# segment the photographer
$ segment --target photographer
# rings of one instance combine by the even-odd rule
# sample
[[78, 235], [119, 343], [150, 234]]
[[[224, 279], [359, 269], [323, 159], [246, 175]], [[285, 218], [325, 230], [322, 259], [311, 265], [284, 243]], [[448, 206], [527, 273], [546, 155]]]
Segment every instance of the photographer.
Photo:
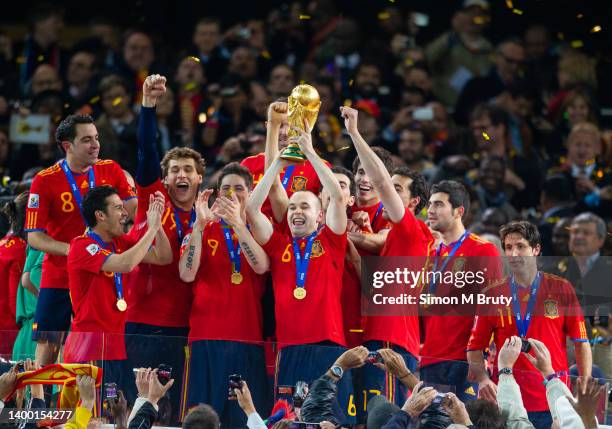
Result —
[[174, 379], [170, 379], [166, 384], [162, 384], [158, 376], [158, 369], [140, 369], [136, 376], [136, 383], [138, 390], [138, 397], [128, 420], [128, 429], [150, 429], [158, 417], [158, 402], [174, 384]]

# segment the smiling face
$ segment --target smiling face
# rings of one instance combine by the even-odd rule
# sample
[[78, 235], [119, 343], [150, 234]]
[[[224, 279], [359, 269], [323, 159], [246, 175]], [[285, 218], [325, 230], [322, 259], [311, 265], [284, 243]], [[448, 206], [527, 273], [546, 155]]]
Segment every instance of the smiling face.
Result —
[[195, 162], [193, 158], [179, 158], [177, 159], [171, 159], [168, 164], [168, 173], [164, 179], [164, 183], [167, 187], [168, 193], [172, 202], [177, 205], [182, 205], [192, 203], [195, 199], [200, 186], [202, 182], [202, 175], [198, 174]]
[[66, 155], [70, 163], [74, 163], [84, 167], [94, 165], [98, 160], [100, 145], [98, 134], [95, 124], [78, 124], [75, 126], [76, 134], [73, 142], [65, 141], [61, 143], [66, 151]]
[[293, 194], [289, 200], [287, 214], [287, 218], [290, 230], [293, 237], [304, 237], [315, 231], [323, 218], [321, 203], [317, 196], [311, 192], [307, 191], [300, 191]]
[[511, 233], [505, 236], [503, 246], [505, 255], [508, 259], [510, 270], [514, 273], [519, 273], [528, 271], [537, 270], [537, 257], [540, 253], [540, 245], [538, 244], [533, 248], [526, 239], [520, 233]]
[[378, 196], [369, 177], [360, 163], [355, 172], [355, 181], [357, 189], [357, 197], [358, 205], [362, 207], [369, 206], [375, 204], [378, 200]]
[[124, 234], [124, 227], [128, 219], [128, 213], [124, 206], [123, 202], [117, 194], [112, 194], [106, 198], [106, 207], [104, 211], [96, 211], [97, 224], [96, 228], [102, 228], [113, 237], [118, 237]]

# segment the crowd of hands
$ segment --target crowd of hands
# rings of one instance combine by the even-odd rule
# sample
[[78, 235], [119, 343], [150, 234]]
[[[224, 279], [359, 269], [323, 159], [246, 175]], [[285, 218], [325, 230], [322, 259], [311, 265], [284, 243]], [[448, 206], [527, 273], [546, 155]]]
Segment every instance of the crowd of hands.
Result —
[[[473, 424], [463, 402], [453, 393], [439, 393], [434, 387], [426, 385], [415, 377], [408, 369], [401, 355], [390, 349], [379, 349], [378, 353], [382, 359], [382, 363], [374, 363], [379, 369], [387, 371], [413, 390], [401, 409], [412, 418], [417, 418], [433, 403], [437, 396], [441, 396], [441, 407], [447, 412], [453, 423], [468, 426]], [[579, 377], [576, 386], [576, 397], [567, 397], [586, 427], [596, 427], [595, 415], [599, 401], [606, 389], [599, 380], [588, 377]], [[134, 376], [139, 398], [144, 398], [155, 407], [174, 383], [174, 379], [170, 379], [165, 385], [160, 382], [156, 369], [140, 368]], [[523, 353], [544, 378], [554, 373], [550, 353], [543, 342], [530, 338], [531, 352]], [[522, 338], [514, 336], [507, 339], [498, 354], [498, 368], [513, 368], [521, 353]], [[369, 350], [362, 345], [343, 352], [334, 364], [345, 370], [362, 367], [368, 362]], [[117, 391], [117, 397], [108, 399], [108, 406], [117, 429], [128, 428], [128, 404], [122, 391]], [[78, 375], [76, 381], [80, 397], [80, 406], [92, 410], [96, 399], [96, 382], [94, 378], [84, 375]], [[242, 380], [241, 389], [236, 388], [228, 399], [236, 401], [247, 416], [257, 412], [247, 382]], [[17, 383], [18, 370], [16, 365], [0, 377], [0, 398], [5, 398], [13, 392]], [[486, 388], [479, 391], [480, 398], [497, 403], [497, 391], [493, 388]], [[38, 384], [30, 385], [32, 398], [44, 399], [43, 385]], [[23, 364], [26, 372], [38, 370], [41, 366], [27, 359]], [[16, 402], [22, 404], [25, 396], [25, 387], [16, 392]], [[319, 425], [324, 429], [331, 429], [335, 426], [330, 422], [323, 422]], [[299, 417], [299, 408], [295, 412]]]

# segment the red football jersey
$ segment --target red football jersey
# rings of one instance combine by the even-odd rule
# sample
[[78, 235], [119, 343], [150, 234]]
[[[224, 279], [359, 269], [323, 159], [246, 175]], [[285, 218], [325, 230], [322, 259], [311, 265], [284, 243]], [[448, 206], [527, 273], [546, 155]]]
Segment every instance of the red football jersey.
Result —
[[0, 240], [0, 331], [17, 331], [18, 327], [16, 324], [16, 307], [17, 291], [24, 266], [26, 257], [26, 242], [22, 239], [10, 233]]
[[[458, 316], [452, 315], [446, 316], [436, 315], [423, 317], [425, 340], [421, 352], [421, 367], [442, 361], [453, 360], [465, 361], [467, 346], [475, 315]], [[499, 280], [502, 276], [502, 262], [497, 247], [474, 234], [469, 234], [456, 252], [454, 257], [448, 262], [446, 270], [454, 270], [456, 265], [460, 263], [462, 271], [478, 271], [486, 269], [486, 278], [484, 288], [491, 282]], [[441, 253], [442, 258], [448, 254], [455, 243], [452, 243], [448, 246], [442, 246]], [[424, 293], [429, 285], [425, 285]], [[443, 290], [439, 286], [438, 291]], [[454, 293], [459, 289], [453, 289]], [[473, 289], [476, 286], [469, 286]]]
[[347, 345], [348, 348], [357, 347], [363, 343], [363, 332], [361, 312], [361, 288], [359, 276], [354, 266], [350, 261], [346, 260], [342, 278], [342, 285], [341, 300], [342, 304], [344, 332]]
[[[583, 342], [588, 341], [583, 315], [572, 285], [566, 280], [551, 274], [543, 273], [538, 291], [532, 319], [527, 332], [527, 337], [542, 341], [550, 351], [552, 366], [555, 371], [569, 371], [566, 351], [566, 335], [574, 341]], [[477, 316], [474, 325], [468, 345], [468, 350], [483, 350], [488, 348], [492, 335], [498, 352], [508, 337], [519, 335], [512, 306], [499, 305], [486, 309], [486, 315]], [[513, 367], [514, 376], [520, 387], [523, 401], [527, 411], [543, 411], [548, 410], [545, 388], [542, 383], [542, 376], [522, 353]], [[518, 294], [521, 305], [521, 312], [524, 316], [530, 294], [530, 288], [518, 286]], [[512, 296], [509, 280], [492, 287], [495, 296]], [[496, 309], [499, 315], [493, 316]], [[497, 367], [494, 375], [497, 379]]]
[[[190, 316], [190, 326], [189, 341], [208, 340], [229, 340], [247, 342], [262, 342], [263, 319], [261, 307], [261, 300], [265, 285], [265, 277], [254, 272], [244, 256], [242, 248], [240, 254], [240, 271], [243, 281], [239, 284], [231, 283], [232, 265], [224, 235], [223, 225], [219, 221], [206, 224], [203, 234], [200, 266], [196, 276], [195, 294]], [[238, 243], [237, 238], [232, 231], [232, 239], [235, 250]], [[184, 245], [181, 251], [186, 250]]]
[[[82, 362], [94, 360], [116, 360], [125, 359], [124, 331], [126, 319], [126, 312], [119, 311], [116, 305], [117, 295], [113, 272], [102, 272], [103, 264], [113, 251], [110, 245], [105, 250], [93, 239], [85, 234], [72, 240], [69, 252], [67, 266], [72, 306], [75, 312], [64, 350], [64, 362]], [[117, 254], [124, 252], [136, 243], [129, 235], [124, 235], [113, 240], [114, 250]], [[123, 293], [126, 297], [125, 283]]]
[[[290, 177], [285, 178], [286, 168], [280, 174], [281, 183], [286, 178], [285, 189], [289, 198], [295, 192], [303, 190], [308, 190], [318, 195], [321, 189], [321, 184], [316, 172], [309, 161], [305, 160], [303, 163], [295, 165]], [[255, 187], [262, 178], [265, 172], [265, 155], [261, 153], [257, 155], [248, 157], [241, 162], [241, 165], [246, 167], [251, 173], [253, 177]], [[260, 211], [268, 217], [274, 217], [269, 199], [266, 199]], [[329, 168], [330, 164], [326, 161], [324, 161]]]
[[[422, 266], [426, 264], [430, 246], [434, 240], [427, 226], [422, 221], [418, 220], [410, 210], [406, 209], [405, 214], [400, 222], [392, 225], [380, 256], [398, 256], [421, 257], [410, 261], [422, 265], [413, 269], [420, 270]], [[419, 356], [420, 340], [418, 310], [415, 303], [415, 307], [411, 313], [416, 315], [394, 316], [369, 316], [365, 318], [364, 340], [376, 340], [393, 343], [402, 347], [415, 356]]]
[[[275, 302], [276, 328], [277, 340], [280, 348], [290, 345], [315, 343], [323, 341], [330, 341], [344, 346], [343, 315], [341, 306], [342, 278], [344, 268], [347, 234], [335, 235], [327, 226], [322, 226], [314, 242], [305, 282], [306, 297], [300, 301], [293, 296], [296, 285], [296, 267], [293, 249], [293, 238], [289, 235], [284, 235], [275, 230], [271, 238], [263, 247], [270, 259]], [[307, 239], [302, 237], [298, 242], [303, 253]]]
[[[130, 234], [136, 239], [141, 238], [147, 231], [146, 214], [148, 207], [149, 196], [159, 190], [165, 197], [165, 208], [162, 218], [162, 225], [169, 240], [173, 255], [172, 263], [167, 265], [140, 264], [138, 272], [130, 278], [129, 297], [132, 304], [128, 311], [127, 320], [131, 322], [168, 327], [189, 327], [189, 317], [193, 296], [193, 284], [184, 282], [180, 278], [178, 267], [180, 252], [181, 240], [176, 225], [175, 208], [163, 184], [159, 179], [147, 187], [137, 187], [139, 198], [144, 204], [139, 204], [135, 222]], [[188, 233], [191, 216], [191, 212], [186, 211], [176, 208], [181, 225], [183, 238]]]
[[[59, 163], [37, 173], [32, 183], [26, 213], [25, 232], [44, 231], [52, 238], [59, 241], [69, 243], [74, 238], [84, 233], [85, 229], [85, 224], [79, 208], [72, 194], [69, 183]], [[121, 168], [114, 160], [100, 160], [93, 166], [96, 186], [109, 185], [116, 188], [122, 201], [136, 197], [128, 183]], [[68, 288], [68, 277], [66, 271], [66, 257], [57, 255], [46, 254], [43, 261], [41, 288]], [[73, 174], [77, 185], [83, 197], [89, 189], [88, 174]]]
[[374, 233], [376, 233], [384, 229], [391, 229], [392, 223], [388, 220], [383, 217], [384, 209], [382, 202], [379, 202], [370, 206], [365, 206], [361, 207], [356, 204], [351, 208], [351, 214], [357, 212], [362, 211], [367, 213], [369, 217], [371, 226]]

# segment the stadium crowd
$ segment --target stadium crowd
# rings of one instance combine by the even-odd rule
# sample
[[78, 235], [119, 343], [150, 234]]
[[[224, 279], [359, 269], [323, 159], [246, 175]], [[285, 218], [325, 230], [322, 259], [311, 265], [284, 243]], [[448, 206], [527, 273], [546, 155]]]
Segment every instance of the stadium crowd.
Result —
[[[135, 429], [182, 423], [184, 428], [344, 426], [376, 428], [593, 428], [606, 421], [612, 373], [612, 286], [612, 133], [600, 111], [597, 59], [585, 50], [554, 39], [545, 25], [529, 25], [523, 34], [498, 35], [495, 46], [487, 37], [492, 8], [487, 0], [458, 1], [448, 31], [426, 41], [419, 34], [430, 18], [391, 3], [381, 8], [376, 27], [367, 32], [357, 19], [343, 15], [332, 0], [310, 0], [270, 8], [267, 19], [253, 19], [228, 27], [210, 15], [197, 20], [190, 45], [160, 53], [154, 35], [136, 27], [120, 32], [110, 19], [89, 21], [90, 34], [66, 49], [62, 41], [63, 11], [55, 5], [40, 4], [29, 13], [29, 34], [20, 42], [0, 33], [0, 238], [0, 407], [42, 409], [59, 403], [50, 367], [72, 380], [82, 398], [70, 427], [85, 428], [93, 415], [110, 417], [117, 427]], [[487, 272], [479, 293], [510, 298], [507, 305], [449, 307], [438, 304], [408, 304], [376, 311], [369, 305], [371, 265], [399, 261], [414, 272]], [[312, 85], [320, 97], [317, 116], [297, 116], [300, 84]], [[426, 280], [411, 293], [452, 300], [466, 291]], [[303, 158], [284, 156], [298, 148]]]

